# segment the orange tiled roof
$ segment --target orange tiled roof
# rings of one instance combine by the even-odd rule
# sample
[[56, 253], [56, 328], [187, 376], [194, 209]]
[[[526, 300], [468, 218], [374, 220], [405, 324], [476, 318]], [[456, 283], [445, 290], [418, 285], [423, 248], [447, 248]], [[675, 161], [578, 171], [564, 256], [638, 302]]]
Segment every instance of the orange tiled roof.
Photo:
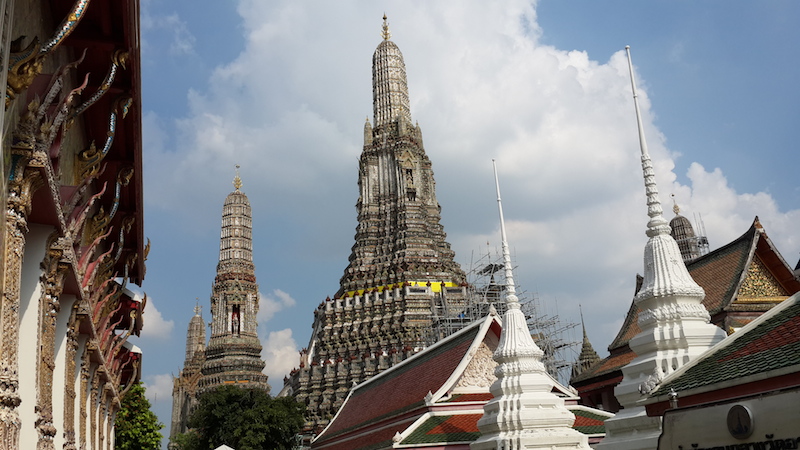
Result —
[[[620, 369], [632, 361], [637, 355], [626, 346], [624, 351], [618, 353], [605, 358], [587, 370], [571, 380], [571, 384], [576, 385], [580, 384], [583, 381], [592, 380], [603, 375]], [[585, 390], [588, 385], [584, 386], [581, 386], [581, 391]]]

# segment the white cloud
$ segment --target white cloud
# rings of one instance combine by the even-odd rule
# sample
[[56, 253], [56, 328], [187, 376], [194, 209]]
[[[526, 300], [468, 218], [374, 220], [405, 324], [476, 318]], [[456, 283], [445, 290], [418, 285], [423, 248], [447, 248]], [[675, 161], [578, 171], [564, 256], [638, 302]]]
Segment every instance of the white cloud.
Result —
[[170, 33], [169, 53], [173, 55], [180, 55], [193, 54], [196, 39], [190, 31], [186, 22], [175, 13], [167, 15], [153, 15], [149, 13], [149, 8], [145, 7], [143, 11], [141, 24], [142, 28], [151, 32], [155, 30], [165, 31]]
[[259, 292], [259, 310], [257, 316], [257, 321], [260, 327], [262, 326], [268, 321], [278, 312], [286, 308], [289, 308], [295, 306], [296, 302], [289, 294], [279, 289], [275, 289], [270, 296]]
[[143, 381], [146, 391], [145, 390], [146, 396], [153, 406], [156, 407], [157, 405], [166, 403], [171, 404], [172, 400], [173, 378], [172, 374], [156, 374], [143, 377]]
[[[612, 339], [633, 295], [635, 273], [641, 272], [647, 218], [637, 135], [626, 60], [622, 48], [602, 64], [581, 51], [565, 51], [541, 44], [534, 3], [524, 0], [497, 3], [474, 0], [454, 9], [448, 4], [412, 0], [388, 15], [394, 41], [405, 54], [412, 116], [422, 128], [426, 150], [433, 163], [445, 229], [461, 263], [467, 267], [471, 250], [499, 240], [490, 159], [497, 158], [511, 245], [516, 251], [518, 281], [547, 301], [558, 302], [561, 316], [575, 321], [579, 302], [601, 336], [590, 336], [599, 352]], [[181, 218], [188, 230], [195, 224], [196, 206], [228, 189], [234, 163], [242, 163], [242, 176], [254, 210], [285, 221], [283, 230], [262, 234], [293, 242], [290, 250], [311, 260], [322, 259], [319, 242], [350, 240], [363, 119], [372, 112], [370, 57], [377, 43], [383, 6], [351, 2], [242, 1], [238, 2], [245, 35], [245, 49], [230, 63], [216, 68], [206, 88], [189, 92], [189, 115], [164, 129], [176, 130], [175, 148], [154, 148], [149, 154], [148, 183], [160, 207]], [[690, 185], [680, 184], [674, 171], [676, 154], [655, 124], [646, 81], [639, 76], [639, 98], [646, 133], [667, 218], [671, 218], [669, 196], [673, 192], [687, 217], [700, 212], [713, 247], [723, 245], [744, 232], [757, 213], [774, 241], [790, 260], [800, 247], [796, 231], [800, 210], [782, 211], [769, 193], [736, 192], [720, 169], [709, 171], [693, 163], [687, 174]], [[260, 298], [259, 324], [296, 303], [287, 293], [277, 290]], [[271, 333], [265, 344], [287, 352], [294, 342], [289, 329]], [[313, 318], [310, 310], [321, 298], [303, 299], [305, 331]], [[297, 284], [322, 277], [304, 272]]]
[[160, 312], [156, 307], [155, 303], [152, 298], [148, 296], [142, 317], [144, 322], [140, 337], [143, 339], [149, 339], [164, 340], [169, 339], [174, 326], [174, 320], [165, 320]]
[[282, 330], [270, 332], [266, 338], [262, 340], [262, 358], [266, 363], [265, 368], [263, 372], [268, 375], [272, 394], [275, 395], [283, 388], [283, 378], [294, 368], [298, 366], [299, 360], [298, 347], [292, 335], [292, 330], [288, 328]]

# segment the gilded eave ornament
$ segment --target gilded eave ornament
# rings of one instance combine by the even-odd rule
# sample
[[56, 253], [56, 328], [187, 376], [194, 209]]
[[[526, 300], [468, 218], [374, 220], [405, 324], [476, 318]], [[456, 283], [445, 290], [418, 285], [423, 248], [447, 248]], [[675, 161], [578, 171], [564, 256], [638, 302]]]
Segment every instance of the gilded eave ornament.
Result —
[[7, 108], [19, 93], [28, 88], [35, 78], [42, 71], [44, 59], [58, 47], [74, 30], [84, 16], [90, 0], [76, 0], [69, 14], [63, 19], [56, 32], [48, 41], [40, 46], [38, 37], [34, 38], [30, 44], [23, 50], [19, 50], [24, 35], [12, 42], [12, 52], [9, 58], [9, 66], [6, 90], [5, 107]]
[[6, 90], [5, 107], [8, 108], [11, 103], [19, 93], [28, 88], [33, 81], [42, 71], [44, 58], [40, 52], [40, 47], [39, 40], [35, 37], [23, 50], [21, 47], [24, 35], [11, 43], [12, 52], [9, 56], [9, 65]]

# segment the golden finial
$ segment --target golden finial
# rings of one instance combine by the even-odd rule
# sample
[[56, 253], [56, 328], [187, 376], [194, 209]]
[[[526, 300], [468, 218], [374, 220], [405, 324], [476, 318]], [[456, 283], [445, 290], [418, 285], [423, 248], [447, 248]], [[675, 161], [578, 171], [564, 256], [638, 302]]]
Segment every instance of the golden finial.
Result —
[[675, 199], [675, 194], [671, 194], [671, 196], [673, 200], [674, 205], [673, 208], [673, 212], [676, 214], [674, 215], [679, 215], [680, 209]]
[[239, 171], [240, 165], [237, 164], [235, 167], [236, 167], [236, 174], [234, 179], [233, 184], [236, 190], [239, 191], [242, 186], [242, 182], [240, 177], [239, 175]]
[[391, 38], [391, 34], [389, 31], [389, 26], [388, 26], [386, 14], [384, 12], [383, 19], [382, 32], [381, 34], [384, 40], [388, 40]]

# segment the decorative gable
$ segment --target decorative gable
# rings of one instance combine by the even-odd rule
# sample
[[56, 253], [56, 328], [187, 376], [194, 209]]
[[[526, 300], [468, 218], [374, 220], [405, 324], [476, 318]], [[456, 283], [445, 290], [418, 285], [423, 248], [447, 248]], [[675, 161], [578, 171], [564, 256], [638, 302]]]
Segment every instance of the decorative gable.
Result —
[[401, 166], [405, 169], [412, 169], [416, 167], [416, 159], [410, 151], [407, 148], [400, 157]]
[[755, 254], [750, 265], [747, 269], [747, 274], [739, 290], [737, 302], [751, 302], [785, 300], [790, 295], [778, 281], [761, 260], [759, 256]]
[[480, 388], [487, 391], [491, 385], [496, 379], [494, 372], [497, 363], [492, 357], [494, 349], [490, 348], [484, 339], [480, 344], [464, 372], [454, 388], [454, 392], [468, 389], [474, 392], [474, 388]]

